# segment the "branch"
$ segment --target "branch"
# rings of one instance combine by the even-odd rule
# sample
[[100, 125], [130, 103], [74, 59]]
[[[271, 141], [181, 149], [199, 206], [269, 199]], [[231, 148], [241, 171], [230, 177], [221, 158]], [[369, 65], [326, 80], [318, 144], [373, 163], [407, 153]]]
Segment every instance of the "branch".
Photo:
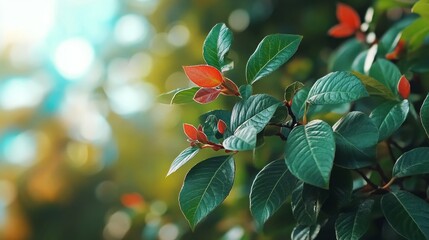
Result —
[[357, 169], [354, 170], [368, 183], [366, 184], [369, 184], [373, 189], [377, 189], [380, 187], [378, 186], [371, 181], [364, 173]]

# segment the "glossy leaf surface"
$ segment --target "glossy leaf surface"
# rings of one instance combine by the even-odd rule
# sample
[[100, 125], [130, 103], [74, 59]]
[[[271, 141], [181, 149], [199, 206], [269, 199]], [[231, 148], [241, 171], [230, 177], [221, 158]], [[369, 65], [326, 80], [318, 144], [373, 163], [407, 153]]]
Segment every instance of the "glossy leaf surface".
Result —
[[233, 37], [231, 30], [223, 23], [217, 23], [211, 30], [207, 36], [204, 42], [203, 47], [203, 57], [207, 64], [217, 68], [218, 70], [222, 71], [225, 65], [229, 64], [228, 63], [225, 58], [225, 57], [229, 50], [232, 43]]
[[419, 147], [406, 152], [400, 156], [394, 165], [392, 175], [395, 177], [403, 177], [421, 174], [429, 173], [429, 147]]
[[167, 176], [171, 174], [177, 170], [191, 159], [198, 153], [200, 149], [197, 147], [188, 147], [179, 154], [172, 163], [169, 170], [167, 174]]
[[338, 240], [357, 240], [361, 239], [368, 229], [370, 222], [372, 206], [375, 201], [369, 199], [361, 203], [355, 211], [344, 213], [340, 213], [335, 223], [336, 236]]
[[409, 103], [406, 99], [401, 102], [393, 102], [395, 101], [386, 102], [379, 106], [371, 112], [370, 117], [373, 123], [378, 127], [379, 131], [379, 142], [387, 138], [395, 132], [402, 124], [405, 120], [409, 111]]

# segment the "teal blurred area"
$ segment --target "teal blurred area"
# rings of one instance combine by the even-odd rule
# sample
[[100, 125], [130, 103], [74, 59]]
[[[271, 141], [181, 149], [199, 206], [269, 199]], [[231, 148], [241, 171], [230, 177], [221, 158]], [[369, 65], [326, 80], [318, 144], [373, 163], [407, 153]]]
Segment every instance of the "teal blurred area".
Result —
[[[235, 63], [235, 70], [228, 74], [238, 85], [243, 84], [245, 63], [263, 36], [273, 33], [288, 33], [304, 35], [303, 43], [292, 61], [261, 84], [255, 84], [256, 92], [270, 91], [274, 96], [282, 97], [284, 87], [294, 80], [313, 80], [325, 73], [329, 54], [340, 41], [328, 38], [326, 32], [335, 22], [335, 1], [225, 0], [0, 0], [0, 239], [10, 240], [31, 239], [41, 240], [60, 239], [88, 240], [97, 239], [115, 240], [124, 239], [167, 240], [182, 239], [287, 239], [291, 230], [268, 224], [266, 233], [256, 233], [248, 208], [248, 196], [251, 180], [268, 159], [282, 155], [271, 148], [263, 148], [254, 154], [243, 154], [238, 158], [237, 177], [233, 191], [224, 204], [208, 218], [192, 233], [178, 207], [177, 198], [186, 170], [211, 153], [205, 152], [183, 169], [169, 177], [165, 177], [171, 162], [188, 144], [181, 128], [183, 122], [197, 124], [198, 115], [215, 108], [230, 108], [236, 99], [221, 98], [214, 103], [202, 106], [195, 104], [172, 106], [156, 103], [159, 93], [190, 85], [180, 66], [203, 63], [201, 52], [203, 41], [210, 28], [219, 22], [224, 22], [233, 30], [235, 39], [230, 54]], [[283, 218], [284, 226], [292, 222], [290, 210], [284, 209], [276, 218]], [[362, 15], [370, 1], [353, 1], [353, 5]]]

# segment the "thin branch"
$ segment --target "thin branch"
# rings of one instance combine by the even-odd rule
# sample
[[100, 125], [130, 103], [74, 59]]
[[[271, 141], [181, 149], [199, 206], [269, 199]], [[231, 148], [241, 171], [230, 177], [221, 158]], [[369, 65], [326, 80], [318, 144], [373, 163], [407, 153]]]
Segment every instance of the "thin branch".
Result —
[[377, 163], [375, 167], [375, 170], [378, 172], [384, 183], [386, 183], [390, 180], [389, 179], [384, 172], [379, 163]]
[[393, 178], [391, 178], [389, 182], [382, 187], [382, 189], [386, 190], [390, 188], [389, 187], [393, 184], [396, 179], [394, 176]]
[[396, 160], [396, 158], [393, 152], [393, 150], [391, 146], [387, 140], [386, 142], [387, 146], [390, 157], [393, 164], [395, 164]]
[[354, 170], [368, 183], [366, 184], [369, 184], [373, 189], [377, 189], [380, 187], [378, 186], [371, 181], [364, 173], [357, 169]]

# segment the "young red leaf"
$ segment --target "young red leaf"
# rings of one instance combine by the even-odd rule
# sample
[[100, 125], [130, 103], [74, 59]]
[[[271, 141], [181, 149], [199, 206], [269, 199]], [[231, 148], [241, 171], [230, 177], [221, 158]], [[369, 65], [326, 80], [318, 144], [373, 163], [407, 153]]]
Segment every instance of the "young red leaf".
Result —
[[201, 104], [205, 104], [213, 101], [218, 97], [221, 92], [221, 90], [220, 89], [212, 88], [201, 88], [195, 93], [194, 98], [195, 101]]
[[340, 23], [346, 25], [355, 30], [357, 30], [360, 28], [361, 22], [360, 18], [358, 14], [353, 8], [348, 5], [342, 3], [338, 3], [337, 5], [337, 9], [336, 14], [338, 19]]
[[209, 87], [207, 88], [215, 87], [219, 86], [224, 80], [222, 74], [219, 70], [214, 67], [207, 65], [195, 65], [193, 66], [184, 66], [183, 68], [187, 76], [192, 82], [201, 87]]
[[198, 141], [202, 143], [207, 143], [209, 142], [208, 139], [207, 135], [203, 132], [202, 131], [198, 131], [197, 138]]
[[217, 126], [219, 133], [224, 134], [225, 130], [226, 132], [227, 127], [226, 123], [222, 120], [220, 118], [217, 124]]
[[338, 24], [329, 29], [328, 34], [329, 36], [337, 38], [342, 38], [352, 36], [355, 32], [356, 30], [347, 25], [343, 24], [339, 23], [341, 24]]
[[410, 84], [406, 77], [403, 74], [398, 82], [397, 89], [399, 93], [403, 99], [408, 99], [408, 98], [410, 94]]
[[198, 131], [194, 126], [190, 124], [184, 123], [183, 126], [184, 133], [185, 133], [187, 137], [191, 140], [197, 140], [198, 136]]
[[238, 96], [240, 95], [238, 87], [234, 82], [227, 78], [225, 78], [224, 82], [222, 84], [223, 89], [222, 90], [222, 94], [226, 95], [235, 96], [233, 95]]
[[405, 47], [405, 41], [401, 39], [402, 40], [399, 40], [395, 48], [392, 52], [386, 54], [386, 59], [391, 60], [396, 60], [398, 59], [400, 54], [404, 51]]

